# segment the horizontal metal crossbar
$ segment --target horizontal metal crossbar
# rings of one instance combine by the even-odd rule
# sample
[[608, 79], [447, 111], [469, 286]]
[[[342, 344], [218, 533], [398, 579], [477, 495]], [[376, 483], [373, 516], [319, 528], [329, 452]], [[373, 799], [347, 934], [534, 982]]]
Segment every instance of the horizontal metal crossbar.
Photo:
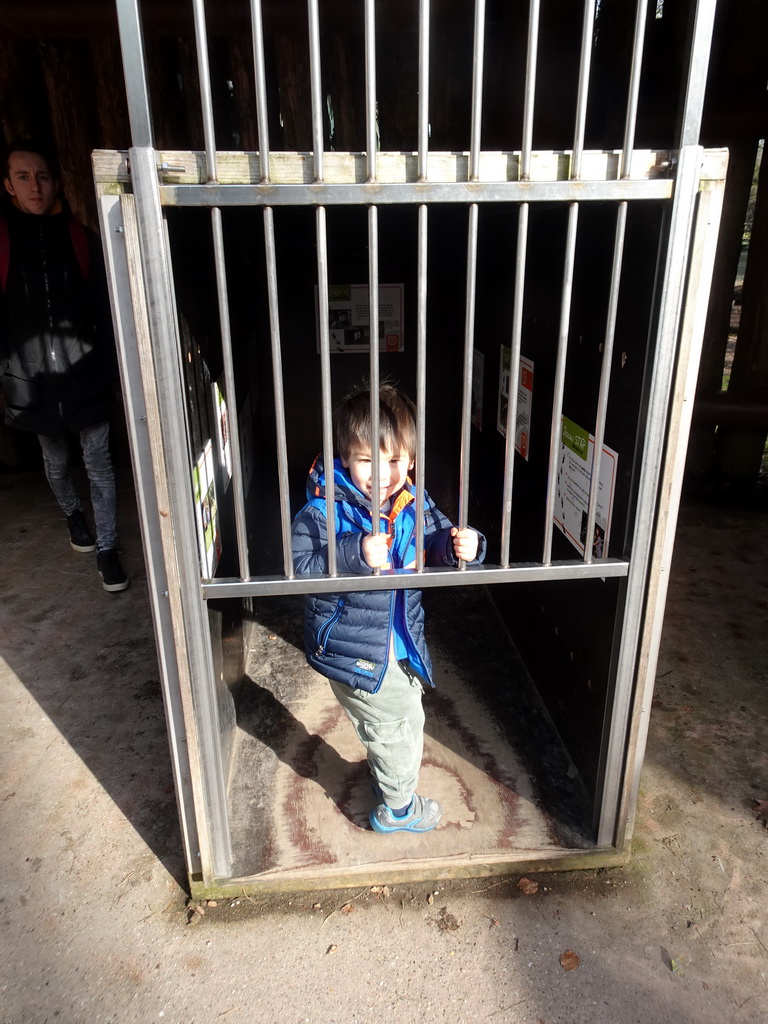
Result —
[[614, 558], [588, 564], [580, 560], [564, 560], [545, 565], [538, 563], [518, 563], [507, 568], [491, 565], [484, 565], [460, 571], [454, 568], [433, 569], [419, 573], [412, 570], [398, 570], [369, 576], [308, 574], [289, 579], [263, 576], [242, 580], [232, 578], [204, 581], [200, 592], [205, 600], [253, 596], [264, 597], [276, 595], [406, 589], [510, 583], [596, 578], [623, 577], [628, 574], [629, 565], [627, 561]]
[[669, 199], [673, 191], [673, 181], [665, 179], [645, 181], [469, 182], [449, 182], [334, 184], [317, 183], [308, 185], [240, 185], [211, 183], [203, 185], [165, 185], [160, 187], [160, 198], [162, 206], [183, 207], [247, 207], [307, 206], [480, 203], [616, 201]]

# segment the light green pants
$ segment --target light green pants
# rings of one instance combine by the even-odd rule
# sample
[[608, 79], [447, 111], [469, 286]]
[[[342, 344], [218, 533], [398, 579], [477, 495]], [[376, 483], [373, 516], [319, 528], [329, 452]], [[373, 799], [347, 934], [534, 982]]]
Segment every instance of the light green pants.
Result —
[[418, 681], [412, 681], [395, 661], [389, 663], [379, 690], [374, 694], [330, 680], [331, 688], [353, 725], [360, 740], [366, 749], [369, 767], [382, 793], [384, 801], [391, 808], [398, 809], [407, 805], [416, 791], [423, 750], [423, 733], [425, 717], [422, 705], [423, 688]]

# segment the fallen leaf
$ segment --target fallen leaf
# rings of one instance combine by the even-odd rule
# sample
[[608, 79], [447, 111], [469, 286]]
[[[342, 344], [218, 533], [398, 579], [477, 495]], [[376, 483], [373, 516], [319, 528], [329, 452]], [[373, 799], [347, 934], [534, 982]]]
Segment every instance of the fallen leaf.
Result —
[[341, 911], [343, 913], [349, 914], [355, 911], [355, 907], [349, 903], [342, 906]]
[[500, 924], [498, 919], [492, 917], [491, 919], [491, 923], [490, 927], [500, 927]]
[[369, 889], [371, 893], [377, 894], [381, 893], [382, 889], [380, 886], [373, 886]]
[[571, 971], [577, 969], [580, 965], [581, 961], [579, 956], [574, 951], [569, 949], [562, 953], [559, 959], [560, 964], [563, 969], [567, 971]]
[[539, 883], [524, 877], [518, 881], [517, 886], [522, 892], [528, 895], [536, 894], [539, 888]]
[[391, 891], [389, 887], [385, 885], [382, 889], [382, 895], [386, 898], [390, 896]]
[[430, 893], [427, 898], [428, 905], [432, 905], [434, 902], [434, 896]]

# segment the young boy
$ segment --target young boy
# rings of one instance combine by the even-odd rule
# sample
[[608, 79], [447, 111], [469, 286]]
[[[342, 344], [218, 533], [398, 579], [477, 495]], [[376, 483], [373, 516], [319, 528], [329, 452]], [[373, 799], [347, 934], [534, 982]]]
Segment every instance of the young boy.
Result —
[[[419, 590], [382, 590], [378, 591], [307, 595], [305, 607], [305, 644], [308, 663], [326, 677], [366, 749], [379, 803], [370, 814], [371, 827], [379, 833], [428, 832], [438, 824], [442, 811], [437, 801], [415, 794], [423, 747], [423, 683], [432, 686], [431, 663], [424, 636], [424, 614]], [[415, 489], [407, 477], [414, 464], [416, 438], [414, 403], [388, 383], [380, 387], [380, 535], [372, 536], [370, 390], [353, 391], [339, 406], [336, 433], [338, 457], [334, 460], [335, 520], [334, 527], [338, 572], [369, 574], [375, 569], [415, 568]], [[328, 525], [326, 521], [325, 474], [320, 455], [309, 473], [306, 504], [294, 519], [292, 547], [296, 573], [328, 572]], [[424, 559], [428, 566], [455, 566], [459, 558], [472, 563], [483, 559], [486, 540], [472, 529], [456, 529], [425, 494]]]

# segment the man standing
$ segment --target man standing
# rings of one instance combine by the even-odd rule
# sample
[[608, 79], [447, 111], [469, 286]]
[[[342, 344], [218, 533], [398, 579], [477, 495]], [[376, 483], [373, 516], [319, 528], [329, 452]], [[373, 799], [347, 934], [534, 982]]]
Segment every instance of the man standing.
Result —
[[[117, 551], [115, 478], [109, 448], [109, 416], [116, 369], [113, 332], [101, 248], [96, 235], [74, 219], [62, 195], [53, 162], [43, 147], [29, 139], [11, 144], [7, 151], [4, 179], [6, 201], [0, 215], [0, 378], [5, 401], [5, 422], [11, 427], [36, 433], [42, 448], [46, 476], [58, 502], [67, 517], [71, 547], [78, 552], [97, 551], [97, 566], [106, 592], [124, 591], [130, 583], [120, 564]], [[70, 472], [70, 434], [78, 434], [89, 483], [95, 527], [95, 539], [84, 514]]]

